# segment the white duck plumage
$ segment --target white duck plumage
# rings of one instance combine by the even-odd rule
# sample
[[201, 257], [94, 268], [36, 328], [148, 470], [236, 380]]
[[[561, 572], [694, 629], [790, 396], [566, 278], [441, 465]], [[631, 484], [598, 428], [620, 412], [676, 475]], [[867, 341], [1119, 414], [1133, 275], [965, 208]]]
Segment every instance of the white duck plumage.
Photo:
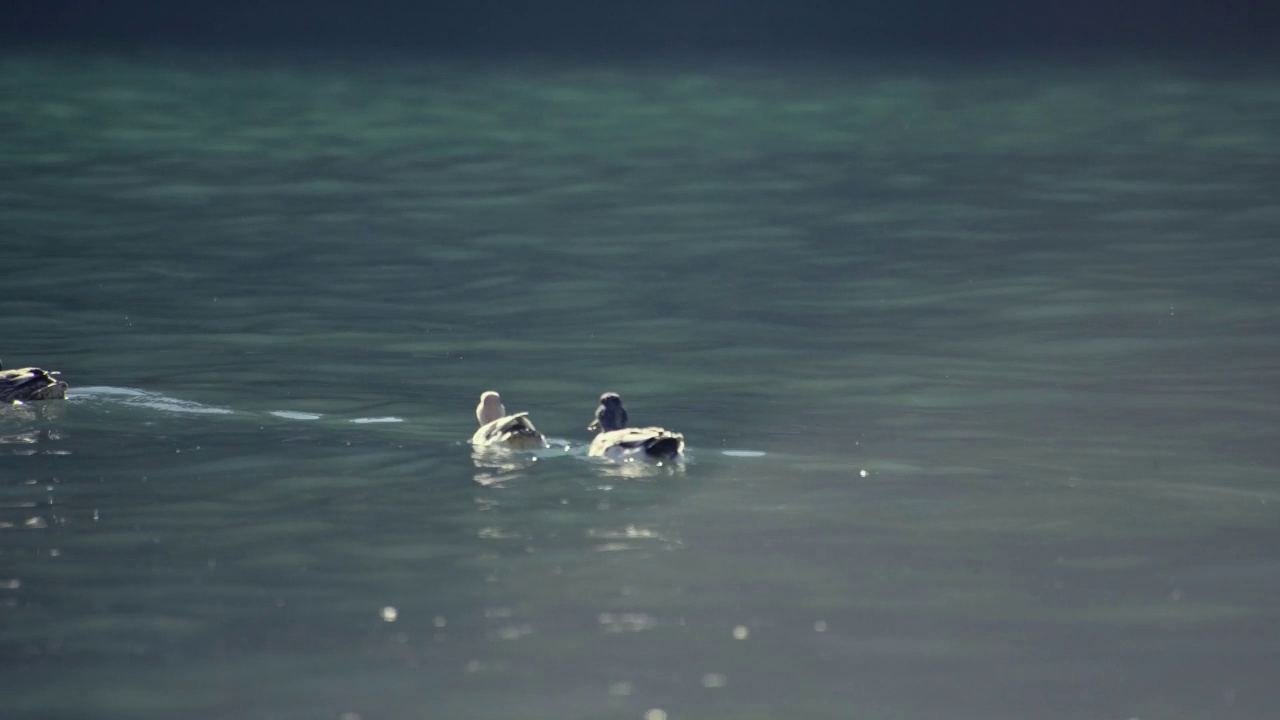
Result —
[[533, 449], [548, 447], [545, 438], [536, 428], [528, 418], [528, 413], [524, 412], [508, 415], [498, 393], [494, 391], [486, 391], [481, 396], [480, 401], [476, 408], [476, 416], [480, 426], [471, 439], [472, 445], [504, 447], [519, 449]]

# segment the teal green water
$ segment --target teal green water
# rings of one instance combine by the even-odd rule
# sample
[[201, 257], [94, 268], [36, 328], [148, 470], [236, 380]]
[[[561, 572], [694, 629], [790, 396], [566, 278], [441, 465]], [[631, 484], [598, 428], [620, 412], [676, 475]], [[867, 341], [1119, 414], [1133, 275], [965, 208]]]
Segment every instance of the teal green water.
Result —
[[[1120, 64], [983, 66], [552, 65], [535, 63], [323, 63], [220, 57], [11, 54], [0, 60], [0, 358], [62, 370], [73, 389], [68, 402], [0, 409], [0, 709], [5, 718], [185, 719], [578, 718], [1272, 718], [1280, 713], [1278, 402], [1280, 235], [1280, 86], [1264, 68]], [[683, 430], [691, 455], [682, 469], [596, 463], [580, 457], [597, 395], [620, 391], [635, 422]], [[491, 388], [574, 451], [494, 460], [468, 448], [477, 394]]]

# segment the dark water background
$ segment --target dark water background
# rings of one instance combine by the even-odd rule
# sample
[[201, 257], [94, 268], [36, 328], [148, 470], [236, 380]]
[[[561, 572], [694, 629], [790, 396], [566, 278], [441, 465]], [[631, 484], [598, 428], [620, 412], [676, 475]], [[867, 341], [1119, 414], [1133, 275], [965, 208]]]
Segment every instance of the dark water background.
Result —
[[[1280, 87], [1269, 64], [1153, 62], [563, 62], [456, 60], [312, 62], [216, 53], [109, 54], [25, 50], [0, 57], [0, 349], [7, 364], [60, 368], [74, 388], [69, 402], [0, 410], [0, 718], [280, 718], [1272, 718], [1277, 716], [1280, 418], [1280, 251]], [[683, 430], [692, 450], [684, 472], [595, 464], [572, 453], [511, 461], [475, 456], [467, 445], [477, 393], [494, 387], [551, 435], [581, 444], [599, 391], [622, 392], [634, 420]]]

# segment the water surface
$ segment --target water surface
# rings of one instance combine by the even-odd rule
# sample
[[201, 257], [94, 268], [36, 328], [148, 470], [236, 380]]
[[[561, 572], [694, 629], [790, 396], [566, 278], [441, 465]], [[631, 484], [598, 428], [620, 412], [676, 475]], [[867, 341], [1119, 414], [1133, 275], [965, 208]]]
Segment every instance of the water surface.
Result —
[[[1277, 277], [1280, 85], [1257, 68], [1137, 64], [958, 66], [585, 65], [286, 61], [221, 57], [11, 54], [0, 60], [0, 212], [3, 360], [61, 369], [74, 388], [69, 402], [0, 410], [0, 692], [6, 717], [111, 718], [1113, 718], [1275, 718], [1280, 536]], [[622, 392], [634, 421], [682, 429], [692, 457], [681, 469], [610, 465], [580, 457], [596, 396]], [[467, 448], [477, 394], [491, 387], [577, 451], [498, 459]]]

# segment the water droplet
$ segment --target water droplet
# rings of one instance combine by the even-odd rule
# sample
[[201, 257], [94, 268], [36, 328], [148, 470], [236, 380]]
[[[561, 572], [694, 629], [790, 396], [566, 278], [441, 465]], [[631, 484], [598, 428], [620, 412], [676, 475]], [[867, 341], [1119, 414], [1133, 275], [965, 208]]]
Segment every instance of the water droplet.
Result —
[[626, 681], [611, 683], [608, 691], [610, 695], [621, 697], [629, 696], [633, 690], [633, 686], [631, 682]]
[[707, 688], [723, 688], [727, 683], [727, 679], [723, 674], [717, 673], [707, 673], [702, 677], [701, 682], [702, 685]]

